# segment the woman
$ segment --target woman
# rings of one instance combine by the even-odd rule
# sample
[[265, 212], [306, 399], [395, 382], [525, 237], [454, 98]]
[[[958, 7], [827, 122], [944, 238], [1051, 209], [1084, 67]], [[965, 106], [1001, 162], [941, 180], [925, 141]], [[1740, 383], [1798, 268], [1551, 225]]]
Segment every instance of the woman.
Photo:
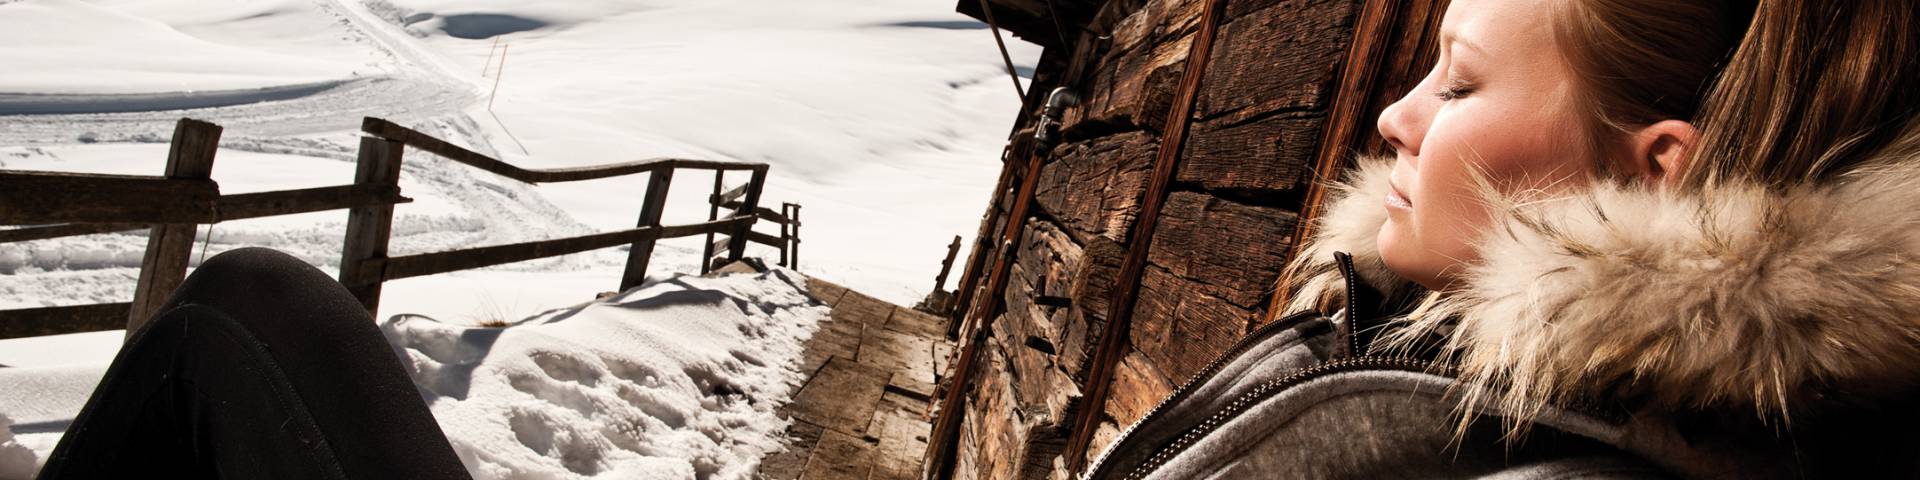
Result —
[[1121, 436], [1089, 471], [1092, 478], [1674, 477], [1711, 478], [1914, 476], [1920, 473], [1920, 421], [1914, 390], [1920, 378], [1920, 37], [1911, 29], [1920, 19], [1910, 1], [1454, 0], [1442, 23], [1437, 62], [1426, 78], [1378, 119], [1395, 158], [1362, 160], [1289, 271], [1297, 313], [1255, 332]]

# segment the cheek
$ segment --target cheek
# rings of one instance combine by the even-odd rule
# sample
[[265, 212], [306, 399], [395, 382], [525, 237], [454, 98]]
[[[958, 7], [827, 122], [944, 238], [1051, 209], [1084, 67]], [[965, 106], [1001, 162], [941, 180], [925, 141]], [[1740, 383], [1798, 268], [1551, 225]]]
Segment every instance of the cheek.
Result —
[[1514, 187], [1526, 188], [1545, 183], [1566, 165], [1562, 136], [1551, 133], [1558, 130], [1528, 127], [1546, 119], [1529, 118], [1522, 112], [1473, 111], [1463, 110], [1437, 115], [1423, 140], [1416, 166], [1403, 172], [1406, 192], [1414, 206], [1409, 217], [1392, 221], [1382, 230], [1379, 247], [1396, 271], [1412, 280], [1433, 287], [1443, 283], [1459, 263], [1478, 261], [1473, 245], [1490, 222], [1490, 211], [1479, 198], [1476, 174], [1505, 190]]

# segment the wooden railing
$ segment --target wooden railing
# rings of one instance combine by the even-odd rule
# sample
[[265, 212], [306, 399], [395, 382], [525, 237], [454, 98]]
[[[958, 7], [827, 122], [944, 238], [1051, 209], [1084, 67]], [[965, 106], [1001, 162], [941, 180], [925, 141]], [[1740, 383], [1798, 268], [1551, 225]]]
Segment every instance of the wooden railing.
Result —
[[[780, 255], [778, 265], [789, 268], [797, 268], [799, 247], [800, 205], [792, 203], [783, 203], [781, 210], [777, 212], [765, 207], [753, 208], [754, 217], [776, 224], [781, 228], [779, 236], [746, 230], [743, 241], [766, 245], [778, 249]], [[717, 220], [720, 212], [724, 209], [738, 213], [745, 210], [742, 198], [748, 193], [745, 185], [726, 191], [724, 180], [725, 172], [716, 172], [713, 192], [709, 197], [709, 221]], [[731, 253], [744, 245], [735, 245], [736, 239], [741, 237], [732, 235], [716, 240], [716, 233], [709, 233], [706, 237], [701, 273], [705, 274], [736, 258], [727, 258]]]
[[[222, 195], [210, 175], [222, 127], [185, 118], [176, 125], [164, 177], [0, 170], [0, 225], [26, 227], [0, 230], [0, 243], [145, 229], [151, 229], [133, 302], [0, 311], [0, 338], [136, 328], [153, 315], [184, 278], [197, 226], [232, 220], [343, 209], [350, 210], [337, 279], [374, 314], [384, 281], [464, 270], [626, 245], [631, 248], [619, 286], [622, 291], [642, 283], [655, 244], [659, 239], [708, 235], [706, 263], [711, 263], [721, 247], [720, 260], [740, 260], [747, 240], [764, 240], [750, 229], [755, 220], [767, 217], [759, 205], [768, 169], [766, 164], [674, 159], [655, 159], [588, 167], [526, 170], [382, 119], [365, 118], [355, 177], [352, 185], [230, 195]], [[402, 196], [398, 183], [403, 153], [409, 146], [450, 160], [527, 183], [570, 182], [645, 173], [650, 175], [636, 228], [581, 236], [402, 256], [387, 255], [395, 205], [412, 201]], [[719, 186], [727, 171], [751, 171], [750, 181], [729, 191], [730, 199], [713, 206], [706, 223], [661, 225], [668, 190], [675, 170], [713, 170]], [[791, 216], [775, 215], [797, 227], [797, 204]], [[717, 247], [712, 239], [715, 234], [728, 235], [724, 245]]]

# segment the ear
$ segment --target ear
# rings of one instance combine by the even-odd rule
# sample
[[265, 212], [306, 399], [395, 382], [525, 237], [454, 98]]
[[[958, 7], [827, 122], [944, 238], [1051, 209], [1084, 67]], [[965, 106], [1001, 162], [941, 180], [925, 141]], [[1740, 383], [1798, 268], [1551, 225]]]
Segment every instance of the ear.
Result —
[[1644, 172], [1648, 180], [1661, 185], [1674, 185], [1687, 168], [1688, 154], [1696, 144], [1697, 131], [1689, 122], [1669, 119], [1651, 124], [1634, 133], [1630, 139], [1629, 151], [1632, 155], [1629, 159], [1633, 171]]

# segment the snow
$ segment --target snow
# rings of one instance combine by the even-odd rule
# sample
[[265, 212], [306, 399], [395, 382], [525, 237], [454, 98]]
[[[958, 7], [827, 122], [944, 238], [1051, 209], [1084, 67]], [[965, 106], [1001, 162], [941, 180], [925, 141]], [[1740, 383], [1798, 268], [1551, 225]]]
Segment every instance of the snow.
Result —
[[[802, 346], [830, 311], [805, 293], [805, 277], [791, 270], [776, 269], [760, 274], [732, 274], [719, 277], [676, 276], [614, 296], [531, 315], [503, 327], [476, 327], [410, 314], [392, 316], [380, 323], [465, 466], [479, 479], [604, 478], [749, 478], [764, 455], [782, 449], [787, 421], [775, 413], [806, 377], [798, 370]], [[80, 364], [0, 369], [0, 384], [8, 385], [0, 423], [12, 423], [0, 435], [0, 479], [21, 478], [17, 465], [35, 466], [46, 458], [104, 373], [104, 365]]]
[[[924, 297], [954, 234], [971, 241], [999, 170], [1000, 149], [1019, 105], [986, 27], [954, 13], [952, 0], [865, 2], [850, 0], [574, 0], [562, 3], [503, 0], [0, 0], [0, 116], [0, 168], [151, 175], [160, 173], [175, 120], [201, 118], [226, 127], [212, 175], [226, 193], [341, 185], [351, 179], [361, 116], [379, 116], [518, 165], [544, 169], [670, 156], [771, 164], [763, 205], [802, 204], [800, 271], [903, 305]], [[391, 253], [409, 254], [579, 235], [633, 226], [647, 181], [644, 175], [534, 187], [411, 151], [401, 175], [402, 194], [416, 201], [397, 206]], [[386, 283], [379, 318], [423, 331], [549, 317], [617, 286], [627, 251], [617, 248]], [[0, 309], [129, 301], [147, 233], [136, 231], [0, 245]], [[192, 262], [236, 247], [265, 246], [289, 252], [331, 273], [337, 271], [345, 212], [337, 211], [223, 223], [203, 231]], [[0, 373], [10, 382], [49, 368], [67, 372], [47, 379], [83, 392], [118, 347], [122, 332], [97, 333], [0, 341]], [[675, 175], [665, 219], [670, 225], [705, 220], [711, 174], [688, 171]], [[546, 429], [556, 444], [585, 441], [600, 449], [587, 465], [622, 472], [652, 464], [617, 440], [565, 429]], [[652, 258], [649, 281], [657, 285], [698, 268], [702, 237], [664, 240]], [[548, 410], [528, 418], [640, 418], [615, 400], [619, 383], [603, 376], [597, 386], [554, 390], [575, 391], [603, 410]], [[677, 443], [718, 463], [683, 467], [734, 477], [760, 447], [756, 440], [696, 447]], [[613, 348], [587, 337], [548, 346], [573, 353], [596, 374], [612, 371], [597, 349]], [[677, 363], [659, 372], [710, 360], [691, 340], [648, 336]], [[0, 410], [23, 424], [25, 390], [3, 383]], [[558, 475], [570, 465], [507, 455], [500, 464]], [[1015, 64], [1029, 73], [1040, 48], [1010, 40]], [[19, 433], [18, 442], [38, 450], [58, 433]], [[700, 405], [704, 398], [676, 386], [673, 405]], [[493, 400], [441, 398], [435, 410]], [[557, 323], [515, 327], [510, 331], [566, 330]], [[501, 384], [490, 377], [471, 380], [475, 393]], [[497, 437], [505, 419], [471, 431]], [[743, 411], [692, 417], [719, 422]], [[770, 258], [774, 251], [755, 246], [748, 254]], [[530, 372], [527, 361], [500, 369]]]
[[12, 420], [6, 416], [0, 413], [0, 479], [23, 479], [30, 478], [39, 469], [35, 453], [28, 447], [21, 444], [11, 432]]
[[747, 478], [764, 455], [782, 449], [787, 421], [774, 414], [805, 378], [797, 369], [802, 345], [829, 311], [804, 294], [804, 277], [784, 269], [760, 274], [734, 274], [721, 278], [679, 277], [605, 299], [528, 318], [509, 328], [478, 328], [442, 323], [426, 317], [398, 315], [380, 323], [389, 340], [408, 357], [411, 372], [464, 464], [479, 479], [534, 478]]
[[[0, 64], [16, 66], [0, 77], [0, 93], [126, 93], [175, 90], [238, 89], [308, 83], [348, 76], [353, 72], [353, 65], [205, 40], [183, 32], [159, 21], [106, 5], [74, 0], [38, 0], [0, 3], [0, 43], [14, 48], [0, 49]], [[272, 11], [261, 11], [258, 15], [273, 15]]]

